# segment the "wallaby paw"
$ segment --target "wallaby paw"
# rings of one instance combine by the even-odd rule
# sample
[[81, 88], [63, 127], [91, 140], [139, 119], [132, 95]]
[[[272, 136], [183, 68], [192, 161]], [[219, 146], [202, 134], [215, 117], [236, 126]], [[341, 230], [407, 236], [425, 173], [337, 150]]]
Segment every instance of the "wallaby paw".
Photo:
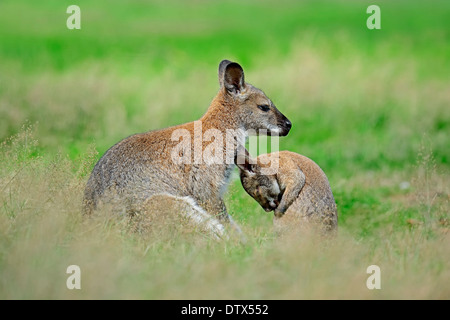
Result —
[[284, 215], [286, 210], [281, 210], [275, 209], [274, 212], [274, 216], [278, 218], [280, 218]]

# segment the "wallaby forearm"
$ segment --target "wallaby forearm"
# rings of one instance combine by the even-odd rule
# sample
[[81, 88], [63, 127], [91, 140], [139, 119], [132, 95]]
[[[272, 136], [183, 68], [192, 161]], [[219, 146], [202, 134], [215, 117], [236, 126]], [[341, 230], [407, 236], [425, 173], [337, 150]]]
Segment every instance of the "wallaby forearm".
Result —
[[306, 178], [302, 171], [298, 168], [287, 173], [282, 171], [279, 172], [278, 176], [280, 176], [279, 183], [284, 191], [280, 202], [278, 206], [275, 210], [275, 216], [282, 216], [292, 204], [298, 197], [306, 182]]

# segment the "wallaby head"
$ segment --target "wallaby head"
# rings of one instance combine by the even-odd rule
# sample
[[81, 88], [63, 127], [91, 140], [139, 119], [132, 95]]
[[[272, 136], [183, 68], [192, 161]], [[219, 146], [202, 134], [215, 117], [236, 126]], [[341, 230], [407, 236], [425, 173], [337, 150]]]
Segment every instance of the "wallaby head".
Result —
[[223, 101], [224, 106], [234, 109], [229, 111], [236, 114], [243, 130], [255, 130], [255, 134], [286, 136], [290, 131], [292, 124], [275, 106], [271, 100], [265, 95], [263, 91], [245, 82], [244, 72], [241, 66], [237, 63], [225, 60], [220, 63], [218, 73], [220, 86], [221, 86], [219, 94]]
[[282, 197], [282, 193], [279, 186], [276, 175], [267, 175], [261, 173], [262, 166], [256, 160], [252, 159], [248, 152], [245, 148], [239, 148], [235, 161], [236, 164], [240, 171], [240, 177], [242, 185], [245, 191], [258, 202], [265, 211], [269, 212], [277, 208]]

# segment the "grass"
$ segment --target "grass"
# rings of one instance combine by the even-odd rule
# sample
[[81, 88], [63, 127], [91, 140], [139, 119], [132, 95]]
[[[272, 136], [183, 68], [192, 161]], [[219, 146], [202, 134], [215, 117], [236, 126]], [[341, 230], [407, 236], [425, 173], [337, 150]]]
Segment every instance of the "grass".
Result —
[[[82, 30], [70, 32], [65, 26], [67, 2], [49, 0], [42, 3], [3, 0], [0, 4], [0, 162], [0, 298], [5, 299], [318, 299], [449, 299], [449, 187], [450, 81], [446, 70], [450, 69], [449, 3], [435, 0], [432, 6], [418, 1], [378, 1], [382, 14], [382, 30], [369, 31], [365, 26], [367, 1], [281, 1], [169, 2], [116, 1], [78, 2], [82, 11]], [[220, 60], [226, 58], [241, 62], [249, 82], [264, 90], [294, 125], [289, 136], [280, 139], [280, 148], [298, 152], [315, 160], [327, 174], [339, 209], [339, 236], [333, 242], [321, 242], [304, 234], [278, 238], [272, 233], [272, 220], [234, 179], [225, 198], [230, 213], [246, 232], [249, 243], [245, 248], [232, 242], [218, 243], [193, 234], [160, 231], [144, 235], [129, 233], [127, 222], [104, 212], [88, 220], [81, 217], [81, 196], [93, 163], [114, 143], [131, 134], [199, 119], [218, 89], [216, 70]], [[75, 263], [82, 269], [82, 290], [67, 290], [65, 269]], [[382, 290], [368, 290], [366, 268], [373, 263], [381, 267]]]

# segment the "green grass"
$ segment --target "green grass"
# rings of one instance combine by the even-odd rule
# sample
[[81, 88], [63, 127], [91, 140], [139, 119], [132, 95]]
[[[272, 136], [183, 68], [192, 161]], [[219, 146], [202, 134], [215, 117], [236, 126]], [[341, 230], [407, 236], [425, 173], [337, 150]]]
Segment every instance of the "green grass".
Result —
[[[2, 0], [0, 4], [0, 155], [0, 298], [37, 299], [84, 298], [212, 299], [233, 298], [252, 299], [379, 298], [450, 299], [449, 249], [450, 85], [450, 3], [446, 1], [378, 1], [382, 14], [382, 30], [367, 30], [365, 10], [372, 1], [150, 1], [78, 1], [82, 14], [82, 30], [68, 30], [65, 26], [69, 1], [48, 0], [43, 2]], [[280, 138], [280, 148], [302, 153], [317, 162], [327, 175], [339, 208], [339, 237], [332, 243], [322, 243], [302, 235], [278, 238], [272, 233], [272, 220], [234, 179], [226, 196], [227, 209], [248, 235], [249, 243], [245, 248], [234, 243], [219, 243], [190, 235], [154, 233], [146, 236], [129, 233], [125, 222], [104, 214], [84, 221], [80, 209], [83, 189], [95, 161], [112, 145], [127, 135], [199, 119], [218, 90], [217, 67], [222, 58], [238, 61], [244, 68], [247, 81], [264, 90], [282, 112], [294, 123], [289, 136]], [[65, 287], [67, 265], [78, 264], [82, 270], [82, 291], [70, 291]], [[368, 291], [366, 268], [375, 263], [382, 269], [382, 290]]]

